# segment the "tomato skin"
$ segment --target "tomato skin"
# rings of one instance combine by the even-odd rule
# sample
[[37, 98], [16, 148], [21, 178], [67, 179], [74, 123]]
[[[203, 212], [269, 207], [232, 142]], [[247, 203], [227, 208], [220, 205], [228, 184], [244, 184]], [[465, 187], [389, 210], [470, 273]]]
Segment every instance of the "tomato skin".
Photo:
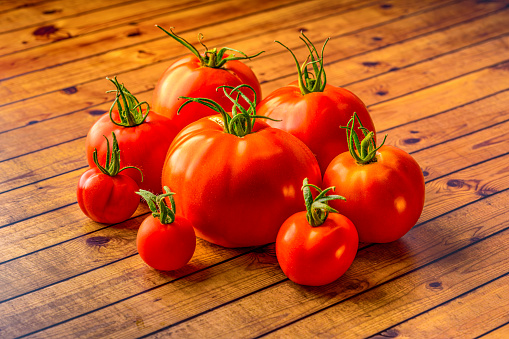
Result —
[[354, 225], [347, 217], [336, 213], [330, 213], [324, 223], [320, 226], [312, 227], [306, 219], [306, 212], [302, 211], [293, 215], [284, 222], [279, 231], [276, 241], [276, 255], [281, 268], [287, 277], [294, 282], [302, 285], [319, 286], [331, 283], [344, 274], [351, 265], [356, 255], [358, 248], [358, 236]]
[[[218, 113], [197, 103], [192, 103], [187, 106], [177, 115], [177, 111], [186, 99], [179, 99], [180, 96], [211, 99], [227, 110], [232, 107], [232, 102], [226, 97], [221, 89], [215, 90], [220, 86], [227, 85], [235, 87], [242, 84], [250, 85], [257, 92], [257, 103], [261, 98], [261, 87], [256, 76], [250, 68], [239, 60], [230, 60], [221, 68], [215, 68], [202, 66], [199, 59], [195, 55], [191, 54], [181, 58], [175, 62], [163, 73], [154, 89], [152, 107], [158, 113], [168, 117], [173, 121], [179, 131], [192, 122], [204, 117]], [[253, 94], [249, 91], [242, 91], [253, 101]]]
[[165, 271], [176, 270], [186, 265], [191, 259], [195, 251], [196, 243], [196, 236], [192, 224], [186, 219], [180, 216], [175, 216], [175, 221], [170, 224], [162, 224], [158, 218], [155, 218], [151, 215], [146, 218], [140, 226], [137, 236], [137, 246], [139, 254], [146, 264], [155, 269]]
[[[143, 182], [139, 171], [131, 168], [127, 169], [122, 172], [135, 180], [140, 188], [157, 194], [162, 191], [160, 178], [166, 153], [173, 139], [178, 132], [176, 128], [169, 119], [154, 112], [151, 110], [146, 119], [142, 124], [132, 127], [125, 127], [116, 125], [112, 123], [108, 112], [100, 117], [91, 128], [88, 133], [86, 140], [86, 147], [87, 161], [90, 167], [96, 167], [93, 158], [93, 154], [94, 148], [97, 148], [99, 156], [99, 162], [104, 164], [106, 157], [107, 151], [107, 145], [104, 136], [108, 137], [111, 145], [111, 133], [115, 132], [120, 150], [120, 167], [134, 166], [140, 169], [143, 174]], [[120, 121], [118, 111], [112, 111], [112, 116], [115, 121]]]
[[[354, 111], [359, 116], [364, 126], [370, 130], [374, 131], [374, 125], [370, 115], [365, 105], [356, 95], [344, 88], [326, 85], [323, 92], [314, 92], [302, 95], [297, 81], [274, 91], [257, 105], [257, 114], [270, 117], [281, 121], [266, 120], [270, 126], [281, 129], [294, 135], [306, 144], [316, 156], [323, 174], [331, 161], [339, 154], [348, 150], [346, 135], [340, 126], [346, 126]], [[358, 135], [361, 141], [363, 136], [359, 130]]]
[[360, 242], [385, 243], [395, 241], [407, 233], [415, 224], [419, 218], [423, 209], [425, 197], [425, 188], [424, 177], [419, 165], [409, 154], [394, 146], [384, 145], [377, 152], [376, 156], [377, 162], [359, 166], [348, 152], [338, 155], [330, 164], [324, 175], [324, 185], [334, 186], [347, 200], [339, 203], [333, 200], [329, 205], [352, 220], [358, 230]]
[[227, 247], [242, 247], [266, 244], [275, 241], [278, 229], [287, 217], [305, 208], [301, 195], [302, 180], [307, 176], [312, 184], [321, 184], [321, 174], [316, 160], [309, 149], [299, 140], [286, 132], [270, 127], [262, 121], [257, 120], [253, 129], [253, 133], [240, 137], [224, 132], [220, 120], [220, 116], [216, 116], [203, 118], [189, 125], [179, 133], [170, 147], [163, 170], [162, 184], [179, 193], [175, 198], [177, 213], [187, 218], [194, 226], [198, 236], [210, 242]]
[[120, 173], [115, 176], [110, 176], [101, 172], [98, 168], [94, 167], [89, 169], [82, 174], [78, 183], [77, 192], [77, 198], [78, 204], [84, 214], [96, 222], [109, 224], [122, 222], [131, 217], [136, 210], [140, 201], [140, 197], [134, 192], [138, 191], [138, 186], [134, 180], [128, 176]]

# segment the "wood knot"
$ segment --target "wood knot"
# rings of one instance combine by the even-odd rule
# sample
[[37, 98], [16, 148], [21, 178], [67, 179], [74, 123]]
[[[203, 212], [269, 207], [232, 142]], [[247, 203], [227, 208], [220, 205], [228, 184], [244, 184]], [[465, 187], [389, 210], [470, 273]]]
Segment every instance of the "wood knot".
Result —
[[439, 281], [435, 282], [432, 282], [427, 285], [427, 288], [431, 290], [443, 290], [443, 287], [441, 282]]
[[91, 115], [101, 115], [107, 112], [106, 110], [91, 110], [87, 112]]
[[380, 91], [375, 92], [375, 94], [382, 96], [386, 95], [387, 93], [388, 95], [388, 92], [383, 90], [378, 90]]
[[374, 62], [363, 62], [362, 64], [367, 67], [375, 67], [381, 64], [379, 63], [381, 62], [376, 62], [376, 61]]
[[380, 5], [381, 8], [384, 9], [389, 9], [393, 7], [393, 5], [388, 3]]
[[105, 246], [110, 240], [110, 238], [102, 236], [96, 236], [94, 237], [88, 238], [86, 241], [87, 244], [91, 246], [100, 246], [98, 247]]
[[74, 86], [73, 86], [66, 88], [62, 89], [62, 92], [66, 94], [73, 94], [77, 92], [78, 91], [76, 87]]
[[38, 28], [32, 33], [34, 36], [41, 37], [47, 37], [51, 34], [53, 34], [60, 30], [59, 29], [53, 25], [46, 25], [48, 26], [43, 26]]
[[419, 138], [407, 138], [409, 139], [405, 139], [402, 141], [406, 144], [415, 144], [421, 141], [421, 139]]
[[462, 180], [456, 179], [450, 179], [452, 180], [448, 180], [446, 184], [448, 185], [446, 186], [457, 188], [462, 187], [464, 183]]

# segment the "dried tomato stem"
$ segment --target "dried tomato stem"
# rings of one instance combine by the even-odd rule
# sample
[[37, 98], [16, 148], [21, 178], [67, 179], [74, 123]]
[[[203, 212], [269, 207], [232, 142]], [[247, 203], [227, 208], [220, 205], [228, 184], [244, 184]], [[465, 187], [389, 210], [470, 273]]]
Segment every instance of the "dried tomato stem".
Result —
[[[306, 218], [309, 224], [314, 227], [319, 226], [323, 224], [327, 218], [330, 212], [338, 213], [338, 211], [328, 205], [328, 201], [335, 200], [345, 200], [347, 199], [339, 195], [326, 195], [328, 192], [333, 191], [336, 187], [330, 187], [323, 190], [317, 186], [309, 183], [306, 177], [303, 182], [302, 188], [307, 211]], [[318, 194], [314, 200], [310, 189], [311, 187], [317, 190]]]
[[[140, 189], [136, 194], [140, 195], [146, 202], [151, 211], [154, 218], [159, 218], [161, 224], [172, 224], [175, 220], [175, 204], [173, 196], [175, 193], [170, 191], [169, 187], [165, 186], [163, 188], [166, 193], [157, 196], [151, 192], [144, 190]], [[169, 199], [171, 207], [168, 207], [165, 201], [166, 196]]]

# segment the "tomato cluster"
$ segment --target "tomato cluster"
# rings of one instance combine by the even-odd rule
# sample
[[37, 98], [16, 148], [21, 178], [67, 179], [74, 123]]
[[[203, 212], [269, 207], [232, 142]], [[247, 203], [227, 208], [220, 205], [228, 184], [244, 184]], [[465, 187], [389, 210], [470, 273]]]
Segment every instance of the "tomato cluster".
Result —
[[[151, 106], [146, 102], [140, 102], [116, 79], [109, 79], [115, 86], [116, 96], [110, 110], [91, 127], [86, 140], [87, 159], [90, 167], [81, 177], [77, 191], [79, 206], [88, 217], [100, 223], [119, 223], [132, 216], [142, 198], [153, 214], [143, 221], [138, 231], [137, 246], [141, 258], [150, 266], [159, 270], [176, 270], [187, 264], [194, 254], [197, 236], [212, 243], [227, 247], [257, 246], [275, 242], [277, 259], [283, 272], [294, 282], [306, 285], [323, 285], [338, 279], [354, 262], [359, 242], [389, 242], [399, 239], [415, 225], [424, 206], [424, 180], [420, 167], [410, 155], [395, 147], [376, 144], [373, 121], [361, 99], [348, 90], [327, 84], [323, 62], [324, 43], [320, 55], [304, 33], [301, 38], [309, 51], [309, 58], [301, 66], [289, 48], [298, 69], [298, 80], [273, 92], [262, 100], [260, 83], [251, 69], [240, 60], [257, 56], [263, 52], [250, 56], [231, 48], [208, 49], [202, 54], [186, 40], [158, 26], [167, 34], [190, 50], [191, 54], [178, 59], [162, 74], [155, 87]], [[327, 195], [336, 188], [341, 195]]]

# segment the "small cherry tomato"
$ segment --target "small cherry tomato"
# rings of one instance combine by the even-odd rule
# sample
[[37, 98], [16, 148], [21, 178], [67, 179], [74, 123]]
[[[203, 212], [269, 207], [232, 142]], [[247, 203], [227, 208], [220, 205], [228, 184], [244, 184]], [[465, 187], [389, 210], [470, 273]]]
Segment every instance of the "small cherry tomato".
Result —
[[[178, 131], [170, 119], [152, 111], [146, 102], [140, 103], [124, 86], [119, 84], [116, 79], [109, 79], [116, 87], [116, 98], [111, 107], [110, 112], [105, 114], [96, 121], [89, 131], [86, 140], [87, 160], [90, 167], [95, 167], [91, 151], [96, 147], [99, 151], [101, 161], [105, 156], [105, 143], [102, 135], [108, 135], [113, 132], [116, 134], [121, 151], [120, 158], [120, 166], [134, 166], [142, 171], [145, 177], [142, 182], [140, 173], [132, 169], [128, 169], [124, 173], [133, 178], [141, 189], [145, 189], [157, 194], [162, 192], [161, 179], [162, 168], [168, 148]], [[118, 109], [113, 109], [116, 103]], [[147, 107], [142, 109], [143, 104]]]
[[[77, 189], [77, 196], [78, 204], [85, 215], [97, 222], [110, 224], [124, 221], [130, 217], [136, 210], [141, 199], [135, 193], [139, 189], [137, 183], [130, 177], [120, 172], [131, 167], [120, 168], [119, 161], [120, 153], [117, 141], [113, 132], [113, 143], [111, 155], [107, 157], [105, 166], [104, 167], [99, 164], [96, 148], [93, 153], [94, 163], [96, 167], [91, 168], [84, 172], [80, 178]], [[105, 136], [107, 145], [107, 153], [110, 155], [110, 149], [108, 140]]]
[[[249, 111], [245, 111], [240, 105], [234, 109], [231, 117], [218, 103], [202, 98], [185, 98], [190, 102], [200, 102], [216, 109], [221, 115], [206, 117], [190, 124], [180, 132], [170, 147], [163, 170], [162, 184], [179, 193], [175, 198], [177, 205], [177, 212], [191, 221], [198, 236], [212, 243], [227, 247], [241, 247], [261, 245], [275, 241], [277, 233], [284, 220], [294, 213], [303, 209], [304, 205], [298, 194], [303, 178], [308, 177], [311, 183], [321, 184], [321, 173], [315, 158], [307, 146], [295, 137], [278, 129], [269, 127], [266, 123], [257, 119], [253, 102]], [[234, 97], [240, 88], [236, 87], [226, 94]]]
[[[214, 110], [205, 107], [201, 107], [195, 103], [190, 104], [181, 114], [176, 114], [182, 103], [180, 96], [210, 98], [226, 109], [231, 110], [232, 102], [220, 91], [215, 91], [219, 86], [226, 85], [235, 87], [245, 83], [255, 90], [255, 95], [248, 91], [244, 93], [257, 103], [261, 98], [261, 87], [257, 78], [251, 69], [240, 60], [253, 58], [263, 52], [249, 56], [240, 51], [229, 48], [213, 49], [207, 49], [203, 55], [191, 44], [171, 31], [169, 32], [162, 28], [157, 26], [174, 39], [189, 49], [192, 53], [177, 60], [162, 74], [155, 87], [153, 95], [152, 105], [155, 111], [172, 119], [179, 131], [190, 123], [203, 117], [216, 114]], [[227, 55], [225, 51], [232, 51], [238, 55]]]
[[[335, 195], [326, 196], [326, 193], [335, 188], [331, 187], [323, 191], [314, 185], [309, 185], [306, 178], [303, 187], [307, 210], [294, 214], [283, 223], [278, 233], [276, 241], [276, 254], [280, 267], [288, 278], [294, 282], [303, 285], [318, 286], [330, 283], [342, 276], [351, 265], [356, 255], [358, 247], [358, 236], [354, 225], [348, 218], [340, 214], [328, 205], [328, 201], [345, 198]], [[309, 187], [316, 188], [320, 194], [313, 200]]]
[[425, 198], [425, 188], [424, 177], [421, 169], [417, 162], [407, 153], [397, 147], [381, 145], [377, 149], [372, 138], [373, 134], [361, 125], [366, 137], [360, 143], [353, 131], [355, 120], [359, 118], [355, 114], [348, 124], [347, 133], [351, 151], [338, 155], [331, 163], [324, 174], [324, 184], [339, 187], [347, 200], [340, 204], [331, 201], [331, 206], [352, 220], [358, 230], [360, 241], [365, 242], [384, 243], [397, 240], [407, 233], [415, 224], [419, 218], [423, 209]]
[[[172, 270], [176, 270], [186, 265], [191, 259], [195, 251], [196, 243], [196, 236], [192, 225], [187, 219], [174, 214], [175, 206], [174, 201], [172, 196], [174, 193], [170, 191], [168, 187], [163, 187], [166, 193], [156, 196], [152, 192], [141, 190], [138, 192], [146, 201], [153, 214], [146, 218], [140, 226], [137, 236], [137, 246], [140, 256], [146, 264], [155, 269], [165, 271]], [[165, 197], [168, 197], [171, 203], [171, 210], [165, 203]]]
[[[298, 62], [292, 51], [285, 46], [292, 54], [298, 69], [298, 81], [293, 82], [288, 85], [275, 90], [257, 105], [257, 114], [275, 119], [266, 121], [270, 126], [281, 129], [297, 137], [309, 147], [316, 157], [320, 166], [322, 175], [331, 161], [339, 154], [348, 150], [348, 144], [345, 135], [338, 132], [339, 127], [346, 125], [354, 111], [364, 121], [367, 128], [374, 130], [374, 126], [370, 115], [365, 105], [355, 94], [344, 88], [334, 86], [327, 84], [323, 63], [323, 50], [328, 40], [324, 44], [320, 57], [313, 45], [303, 33], [305, 43], [310, 51], [308, 62], [299, 67]], [[314, 76], [310, 78], [307, 68], [310, 64], [313, 66]]]

